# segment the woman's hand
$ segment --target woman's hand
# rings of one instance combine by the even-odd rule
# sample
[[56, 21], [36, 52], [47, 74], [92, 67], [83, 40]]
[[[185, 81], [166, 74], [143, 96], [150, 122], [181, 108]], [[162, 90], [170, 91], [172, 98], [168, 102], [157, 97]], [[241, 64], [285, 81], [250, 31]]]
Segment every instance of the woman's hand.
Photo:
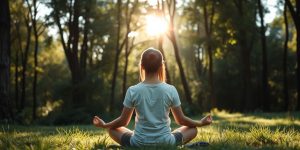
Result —
[[94, 116], [93, 120], [93, 124], [97, 127], [105, 128], [106, 123], [101, 119], [97, 116]]
[[200, 120], [201, 123], [204, 127], [206, 125], [210, 125], [212, 122], [213, 121], [211, 115], [208, 115], [206, 116]]

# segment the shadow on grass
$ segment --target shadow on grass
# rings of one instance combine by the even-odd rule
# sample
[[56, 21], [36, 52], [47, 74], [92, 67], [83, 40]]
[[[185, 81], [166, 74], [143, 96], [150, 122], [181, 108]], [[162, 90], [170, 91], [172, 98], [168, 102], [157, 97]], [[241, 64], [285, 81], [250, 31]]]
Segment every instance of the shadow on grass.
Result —
[[247, 114], [233, 113], [229, 113], [225, 111], [216, 111], [218, 112], [213, 112], [214, 124], [219, 128], [232, 128], [240, 130], [240, 131], [244, 131], [249, 130], [250, 127], [257, 126], [261, 126], [268, 127], [272, 130], [281, 129], [285, 129], [300, 130], [300, 114], [299, 112], [291, 113], [257, 113]]

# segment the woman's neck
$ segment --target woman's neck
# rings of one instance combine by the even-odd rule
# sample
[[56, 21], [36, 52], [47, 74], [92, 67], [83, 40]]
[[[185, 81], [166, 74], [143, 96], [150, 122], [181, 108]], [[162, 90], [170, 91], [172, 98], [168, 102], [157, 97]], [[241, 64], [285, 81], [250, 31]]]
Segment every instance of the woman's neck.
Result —
[[156, 73], [154, 74], [145, 74], [145, 80], [142, 82], [147, 83], [160, 83], [161, 81], [159, 79], [157, 74]]

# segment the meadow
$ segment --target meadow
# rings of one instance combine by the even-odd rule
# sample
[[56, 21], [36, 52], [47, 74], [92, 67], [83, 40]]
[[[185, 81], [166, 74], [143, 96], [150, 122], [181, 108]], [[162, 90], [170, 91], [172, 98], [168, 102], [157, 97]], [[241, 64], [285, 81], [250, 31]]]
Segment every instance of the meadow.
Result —
[[[280, 149], [300, 149], [300, 112], [292, 113], [231, 113], [224, 111], [215, 110], [211, 112], [213, 116], [214, 121], [212, 125], [198, 129], [198, 136], [191, 142], [202, 141], [210, 142], [210, 145], [206, 147], [198, 147], [198, 149]], [[107, 147], [115, 143], [108, 136], [105, 130], [97, 128], [91, 125], [79, 125], [57, 126], [26, 126], [5, 124], [1, 124], [0, 141], [0, 149], [61, 149], [75, 150], [80, 149], [107, 149]], [[159, 146], [142, 148], [145, 149], [190, 149], [183, 146], [179, 147], [175, 147], [164, 145]], [[172, 129], [178, 127], [173, 120], [172, 125]], [[128, 127], [133, 129], [133, 119]], [[194, 119], [202, 117], [200, 116], [195, 116]]]

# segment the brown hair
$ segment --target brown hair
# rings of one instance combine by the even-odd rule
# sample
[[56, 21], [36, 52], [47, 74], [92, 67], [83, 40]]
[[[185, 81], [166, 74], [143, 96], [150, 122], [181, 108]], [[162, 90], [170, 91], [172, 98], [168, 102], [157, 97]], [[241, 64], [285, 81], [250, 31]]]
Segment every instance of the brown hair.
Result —
[[143, 81], [145, 80], [145, 73], [157, 73], [160, 81], [163, 82], [165, 82], [166, 79], [165, 74], [165, 67], [163, 57], [161, 52], [160, 51], [153, 48], [148, 48], [141, 54], [140, 65], [140, 80]]

